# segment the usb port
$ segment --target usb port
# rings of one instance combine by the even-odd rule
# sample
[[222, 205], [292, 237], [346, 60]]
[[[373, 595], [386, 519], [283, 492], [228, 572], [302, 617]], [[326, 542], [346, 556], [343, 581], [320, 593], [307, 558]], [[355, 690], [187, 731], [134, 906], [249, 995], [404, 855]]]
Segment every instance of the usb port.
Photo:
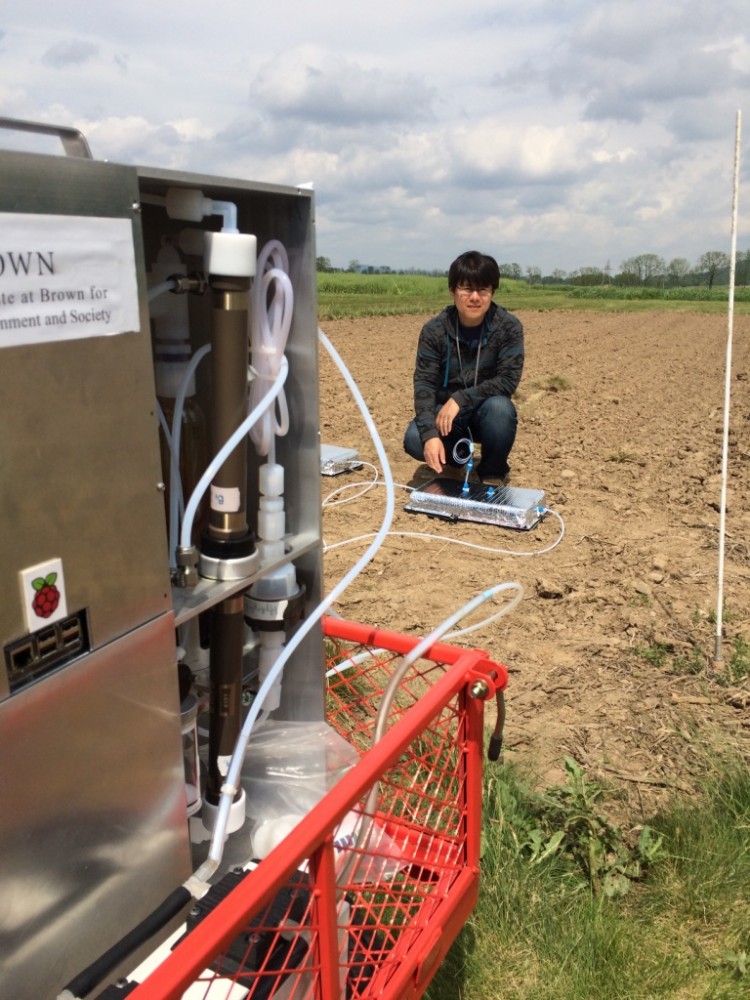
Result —
[[62, 622], [60, 628], [61, 641], [63, 646], [68, 647], [80, 644], [82, 640], [82, 634], [80, 621], [76, 618], [71, 618]]
[[42, 631], [37, 634], [37, 643], [38, 655], [40, 659], [56, 652], [58, 648], [58, 638], [56, 629], [51, 627]]

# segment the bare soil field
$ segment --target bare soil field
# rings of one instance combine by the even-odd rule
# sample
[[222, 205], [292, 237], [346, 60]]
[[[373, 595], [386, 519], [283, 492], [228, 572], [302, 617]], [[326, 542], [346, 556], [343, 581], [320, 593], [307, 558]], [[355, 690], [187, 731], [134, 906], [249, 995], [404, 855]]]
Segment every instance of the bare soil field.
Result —
[[[703, 768], [705, 748], [736, 748], [750, 760], [750, 684], [746, 677], [731, 684], [713, 665], [719, 550], [723, 418], [727, 333], [727, 317], [671, 312], [629, 313], [518, 312], [526, 331], [527, 366], [517, 394], [519, 433], [511, 459], [511, 485], [544, 490], [546, 504], [563, 518], [566, 533], [559, 544], [560, 523], [550, 515], [530, 533], [464, 523], [453, 524], [403, 512], [409, 491], [398, 488], [393, 532], [374, 560], [342, 596], [335, 610], [348, 619], [422, 636], [480, 591], [504, 580], [521, 582], [526, 595], [514, 612], [456, 641], [483, 649], [508, 667], [506, 759], [522, 760], [545, 786], [564, 781], [563, 756], [574, 756], [591, 777], [615, 786], [633, 823], [678, 793], [692, 792]], [[425, 479], [424, 470], [402, 451], [403, 432], [412, 414], [411, 376], [418, 334], [425, 316], [328, 321], [322, 326], [356, 380], [381, 435], [397, 483], [412, 486]], [[733, 654], [735, 635], [750, 639], [750, 317], [734, 318], [724, 588], [724, 661]], [[321, 350], [321, 434], [323, 442], [357, 448], [363, 461], [377, 463], [376, 453], [347, 388], [326, 352]], [[324, 507], [325, 545], [378, 530], [386, 492], [375, 487], [357, 498], [358, 488], [335, 495]], [[359, 558], [366, 541], [328, 550], [324, 564], [328, 588]], [[370, 478], [367, 467], [359, 473], [322, 479], [323, 500], [339, 487]], [[500, 551], [483, 552], [451, 543], [456, 538]], [[465, 625], [497, 609], [489, 603]], [[495, 723], [493, 702], [487, 706], [487, 723]]]

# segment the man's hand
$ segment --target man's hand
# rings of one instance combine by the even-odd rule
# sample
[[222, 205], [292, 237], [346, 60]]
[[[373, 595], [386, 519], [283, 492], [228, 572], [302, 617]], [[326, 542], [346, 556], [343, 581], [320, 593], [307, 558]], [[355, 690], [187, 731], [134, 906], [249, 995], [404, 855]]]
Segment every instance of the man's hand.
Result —
[[460, 408], [458, 404], [452, 399], [448, 399], [436, 416], [436, 424], [439, 434], [443, 437], [447, 436], [451, 431], [454, 419], [459, 412]]
[[434, 437], [427, 440], [424, 445], [424, 462], [431, 468], [438, 473], [442, 473], [445, 462], [445, 452], [443, 444], [439, 437]]

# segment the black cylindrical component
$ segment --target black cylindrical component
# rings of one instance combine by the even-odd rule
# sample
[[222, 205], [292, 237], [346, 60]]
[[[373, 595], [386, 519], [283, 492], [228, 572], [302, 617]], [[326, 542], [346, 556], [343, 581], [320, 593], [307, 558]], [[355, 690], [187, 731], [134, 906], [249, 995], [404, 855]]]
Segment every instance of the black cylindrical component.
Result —
[[182, 886], [175, 890], [154, 910], [141, 922], [94, 962], [69, 982], [65, 988], [73, 997], [84, 998], [95, 988], [117, 967], [158, 932], [190, 902], [192, 897], [188, 889]]
[[206, 799], [215, 806], [219, 803], [224, 777], [221, 773], [218, 764], [219, 759], [231, 756], [241, 728], [242, 671], [244, 636], [244, 612], [242, 595], [237, 595], [226, 599], [212, 610], [210, 653], [210, 716]]
[[[249, 278], [212, 278], [213, 307], [211, 364], [212, 378], [211, 426], [213, 454], [218, 452], [247, 416], [247, 378], [249, 355], [248, 322], [249, 294]], [[249, 536], [246, 510], [247, 442], [243, 439], [230, 454], [214, 476], [208, 533], [214, 540], [241, 541]]]

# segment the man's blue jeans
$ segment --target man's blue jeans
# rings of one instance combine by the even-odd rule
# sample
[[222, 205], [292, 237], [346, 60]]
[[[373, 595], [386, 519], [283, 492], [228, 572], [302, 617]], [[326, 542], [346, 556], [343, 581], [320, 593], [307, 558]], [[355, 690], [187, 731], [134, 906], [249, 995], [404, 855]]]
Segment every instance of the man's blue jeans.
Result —
[[[509, 472], [508, 458], [515, 440], [517, 428], [517, 412], [512, 400], [508, 396], [496, 395], [486, 399], [476, 406], [466, 406], [461, 408], [454, 421], [450, 434], [442, 439], [446, 454], [447, 463], [457, 467], [463, 463], [454, 457], [454, 447], [463, 438], [469, 438], [476, 444], [481, 444], [481, 460], [476, 468], [479, 478], [502, 478]], [[424, 449], [415, 420], [411, 420], [404, 438], [404, 450], [417, 461], [424, 461]], [[459, 458], [466, 458], [466, 449], [459, 446]], [[436, 415], [442, 406], [437, 405], [435, 411]]]

